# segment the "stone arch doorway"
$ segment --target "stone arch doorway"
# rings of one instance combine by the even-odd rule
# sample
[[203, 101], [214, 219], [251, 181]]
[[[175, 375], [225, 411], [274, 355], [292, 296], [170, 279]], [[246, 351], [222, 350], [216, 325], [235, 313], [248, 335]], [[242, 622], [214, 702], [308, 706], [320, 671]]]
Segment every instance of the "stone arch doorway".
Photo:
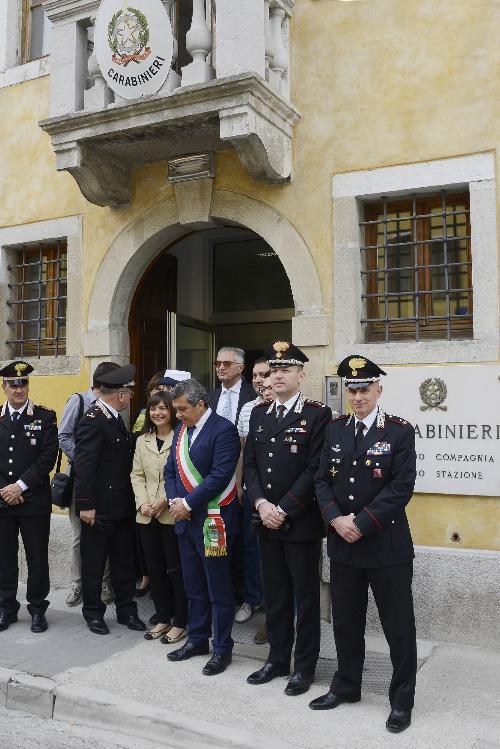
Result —
[[100, 360], [110, 358], [122, 364], [130, 360], [129, 314], [138, 287], [148, 268], [162, 252], [197, 231], [234, 228], [246, 232], [252, 232], [266, 243], [279, 258], [288, 279], [293, 299], [292, 334], [295, 343], [303, 348], [311, 360], [307, 381], [307, 393], [313, 397], [322, 398], [325, 368], [325, 352], [328, 341], [328, 318], [324, 311], [329, 305], [324, 303], [318, 273], [307, 246], [302, 237], [285, 217], [269, 206], [247, 196], [227, 190], [213, 189], [211, 184], [201, 187], [194, 185], [195, 194], [188, 192], [194, 187], [192, 183], [176, 187], [175, 197], [157, 204], [121, 231], [109, 247], [96, 276], [89, 299], [87, 327], [84, 343], [84, 354], [89, 360], [91, 371]]
[[277, 254], [261, 237], [247, 228], [216, 226], [188, 234], [160, 252], [142, 276], [133, 298], [129, 318], [130, 358], [136, 365], [136, 393], [140, 397], [151, 374], [168, 366], [188, 370], [209, 389], [216, 385], [213, 361], [216, 350], [227, 345], [236, 345], [247, 351], [247, 379], [255, 359], [262, 355], [265, 345], [274, 338], [290, 339], [292, 332], [292, 319], [294, 315], [294, 303], [289, 279]]

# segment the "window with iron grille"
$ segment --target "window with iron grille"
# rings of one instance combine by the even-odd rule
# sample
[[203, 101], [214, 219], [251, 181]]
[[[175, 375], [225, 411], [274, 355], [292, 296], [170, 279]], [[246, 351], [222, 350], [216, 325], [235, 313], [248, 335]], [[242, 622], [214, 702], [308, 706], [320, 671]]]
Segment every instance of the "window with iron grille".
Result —
[[11, 261], [8, 266], [10, 295], [8, 324], [11, 334], [7, 342], [12, 357], [35, 357], [64, 355], [66, 351], [67, 262], [67, 247], [64, 239], [56, 241], [25, 245], [11, 253]]
[[441, 192], [436, 195], [415, 195], [407, 199], [393, 200], [384, 199], [380, 202], [365, 204], [364, 219], [360, 223], [362, 234], [362, 281], [363, 317], [361, 321], [366, 341], [390, 341], [443, 339], [447, 340], [471, 338], [473, 334], [473, 301], [469, 206], [469, 194]]

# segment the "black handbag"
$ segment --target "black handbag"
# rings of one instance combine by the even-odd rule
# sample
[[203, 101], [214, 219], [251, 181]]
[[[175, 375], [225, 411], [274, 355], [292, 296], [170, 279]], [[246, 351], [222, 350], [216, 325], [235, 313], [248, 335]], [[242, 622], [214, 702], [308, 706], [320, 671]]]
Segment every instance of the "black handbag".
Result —
[[73, 491], [74, 481], [73, 473], [71, 467], [69, 474], [60, 471], [62, 456], [62, 452], [59, 448], [56, 466], [56, 472], [51, 481], [51, 485], [52, 503], [62, 509], [68, 508], [71, 503]]

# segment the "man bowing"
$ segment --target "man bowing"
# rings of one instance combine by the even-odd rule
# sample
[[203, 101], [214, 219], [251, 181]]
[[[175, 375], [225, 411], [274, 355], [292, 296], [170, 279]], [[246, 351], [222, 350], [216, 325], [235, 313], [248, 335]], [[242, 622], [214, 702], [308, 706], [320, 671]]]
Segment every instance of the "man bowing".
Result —
[[172, 515], [176, 521], [175, 531], [178, 536], [185, 587], [189, 603], [188, 624], [188, 641], [180, 648], [168, 654], [168, 660], [179, 661], [210, 652], [208, 642], [213, 629], [213, 655], [202, 670], [205, 675], [220, 674], [231, 663], [233, 643], [231, 636], [234, 614], [234, 599], [229, 556], [237, 525], [238, 510], [235, 473], [240, 451], [240, 443], [236, 427], [228, 420], [218, 415], [209, 408], [206, 389], [195, 379], [189, 379], [176, 385], [171, 392], [173, 405], [181, 422], [174, 435], [171, 451], [164, 472], [166, 492]]

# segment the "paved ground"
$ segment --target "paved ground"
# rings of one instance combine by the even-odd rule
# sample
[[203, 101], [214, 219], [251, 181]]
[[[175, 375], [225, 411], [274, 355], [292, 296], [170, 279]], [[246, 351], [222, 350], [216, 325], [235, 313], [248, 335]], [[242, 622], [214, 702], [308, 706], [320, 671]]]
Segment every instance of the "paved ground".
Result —
[[0, 745], [2, 749], [162, 749], [169, 745], [154, 743], [142, 739], [139, 744], [136, 737], [121, 736], [115, 733], [93, 729], [52, 720], [38, 718], [26, 713], [0, 708]]
[[[261, 619], [256, 615], [247, 625], [235, 625], [236, 655], [230, 668], [222, 675], [210, 678], [200, 674], [206, 658], [196, 658], [184, 663], [170, 663], [165, 656], [171, 647], [145, 641], [141, 635], [116, 624], [111, 606], [106, 617], [113, 633], [105, 637], [94, 636], [86, 629], [78, 609], [68, 610], [64, 605], [65, 591], [54, 591], [49, 612], [50, 631], [40, 636], [29, 632], [29, 617], [23, 608], [20, 622], [0, 634], [0, 666], [51, 677], [60, 683], [86, 689], [91, 696], [94, 690], [104, 690], [118, 700], [125, 699], [151, 709], [193, 716], [212, 724], [251, 732], [265, 748], [267, 742], [279, 742], [285, 747], [308, 747], [312, 749], [381, 749], [388, 747], [411, 749], [500, 749], [500, 719], [498, 705], [500, 690], [500, 651], [420, 642], [419, 647], [419, 666], [416, 702], [412, 727], [399, 737], [388, 735], [384, 726], [388, 712], [387, 693], [390, 665], [383, 639], [369, 637], [363, 700], [356, 705], [343, 705], [334, 711], [319, 713], [307, 709], [308, 700], [325, 692], [334, 667], [334, 648], [329, 625], [324, 624], [322, 653], [317, 682], [307, 694], [293, 699], [284, 695], [285, 679], [280, 679], [260, 687], [251, 687], [245, 679], [267, 655], [267, 647], [251, 645], [253, 635]], [[141, 613], [146, 619], [152, 611], [151, 601], [140, 600]], [[136, 740], [135, 747], [149, 749], [148, 745]]]

